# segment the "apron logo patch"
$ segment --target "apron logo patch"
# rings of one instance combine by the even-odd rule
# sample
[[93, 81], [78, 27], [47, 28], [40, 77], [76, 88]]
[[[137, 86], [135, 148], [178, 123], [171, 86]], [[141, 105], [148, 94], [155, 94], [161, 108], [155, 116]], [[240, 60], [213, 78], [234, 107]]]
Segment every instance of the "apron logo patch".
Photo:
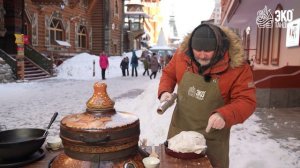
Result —
[[195, 98], [199, 100], [203, 100], [205, 95], [206, 91], [202, 91], [197, 89], [193, 86], [189, 88], [188, 91], [188, 95]]

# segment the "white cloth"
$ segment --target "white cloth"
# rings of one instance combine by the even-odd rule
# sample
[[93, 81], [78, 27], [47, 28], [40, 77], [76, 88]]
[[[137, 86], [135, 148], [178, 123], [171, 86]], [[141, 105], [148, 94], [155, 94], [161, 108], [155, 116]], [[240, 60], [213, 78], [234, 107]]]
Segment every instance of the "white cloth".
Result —
[[168, 148], [173, 151], [175, 152], [188, 153], [194, 153], [199, 154], [207, 147], [206, 145], [206, 141], [203, 135], [200, 133], [193, 131], [183, 131], [168, 140]]

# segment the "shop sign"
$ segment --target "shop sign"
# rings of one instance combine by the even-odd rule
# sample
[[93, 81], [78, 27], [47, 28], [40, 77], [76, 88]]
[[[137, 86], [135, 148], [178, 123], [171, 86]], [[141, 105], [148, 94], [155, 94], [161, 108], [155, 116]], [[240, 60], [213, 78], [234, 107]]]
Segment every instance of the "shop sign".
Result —
[[24, 40], [23, 36], [25, 35], [22, 34], [15, 34], [15, 39], [16, 37], [15, 44], [24, 44]]
[[299, 46], [299, 42], [300, 38], [299, 40], [300, 28], [300, 18], [299, 18], [295, 20], [291, 22], [290, 21], [287, 25], [286, 38], [286, 47], [292, 47]]

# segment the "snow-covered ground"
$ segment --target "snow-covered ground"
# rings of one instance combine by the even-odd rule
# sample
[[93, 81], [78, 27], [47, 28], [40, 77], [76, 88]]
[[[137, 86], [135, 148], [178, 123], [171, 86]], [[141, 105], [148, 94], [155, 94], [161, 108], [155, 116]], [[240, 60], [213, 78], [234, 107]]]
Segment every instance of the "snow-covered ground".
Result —
[[[4, 125], [9, 129], [29, 127], [44, 128], [48, 125], [51, 117], [56, 110], [60, 114], [50, 129], [50, 135], [59, 135], [59, 122], [64, 116], [75, 113], [81, 113], [85, 111], [85, 102], [92, 96], [93, 90], [93, 84], [101, 79], [98, 63], [98, 57], [84, 53], [64, 62], [57, 70], [58, 76], [54, 78], [47, 79], [22, 83], [18, 83], [0, 84], [0, 126]], [[122, 77], [120, 68], [121, 56], [116, 57], [110, 57], [110, 66], [107, 72], [107, 80], [103, 81], [108, 85], [108, 93], [115, 102], [115, 107], [117, 111], [125, 111], [134, 113], [139, 117], [140, 121], [141, 132], [140, 139], [146, 138], [149, 146], [153, 144], [157, 145], [165, 141], [172, 113], [173, 107], [169, 109], [162, 115], [156, 114], [156, 109], [159, 103], [156, 97], [159, 82], [160, 72], [155, 80], [150, 80], [148, 76], [142, 76], [143, 67], [141, 63], [139, 64], [139, 77]], [[276, 139], [271, 139], [269, 134], [264, 130], [259, 117], [254, 114], [243, 124], [234, 126], [232, 129], [230, 145], [230, 168], [300, 168], [300, 151], [294, 151], [300, 144], [298, 139], [291, 137], [285, 140]], [[96, 63], [95, 68], [96, 76], [93, 78], [93, 63], [94, 59]], [[130, 57], [130, 53], [126, 54]], [[283, 146], [289, 146], [288, 148]]]

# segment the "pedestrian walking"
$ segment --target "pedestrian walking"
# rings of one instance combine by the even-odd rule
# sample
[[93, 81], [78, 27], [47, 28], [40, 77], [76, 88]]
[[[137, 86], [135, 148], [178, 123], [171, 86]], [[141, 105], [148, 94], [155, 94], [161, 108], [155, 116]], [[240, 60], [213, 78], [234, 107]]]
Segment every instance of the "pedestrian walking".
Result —
[[129, 64], [129, 60], [128, 57], [124, 57], [121, 62], [120, 65], [120, 67], [122, 71], [122, 76], [126, 76], [126, 70], [127, 72], [127, 77], [129, 74], [128, 68]]
[[165, 66], [169, 63], [172, 57], [169, 53], [165, 58]]
[[151, 61], [150, 55], [146, 55], [145, 57], [140, 60], [143, 62], [144, 68], [143, 77], [146, 73], [149, 77], [149, 68]]
[[160, 66], [157, 58], [156, 53], [152, 53], [154, 54], [152, 55], [150, 64], [151, 68], [151, 72], [152, 72], [150, 76], [150, 79], [152, 79], [152, 75], [155, 80], [156, 76], [156, 75], [158, 71], [159, 67]]
[[165, 56], [164, 55], [160, 55], [159, 58], [159, 72], [163, 69], [165, 65], [165, 61], [164, 58]]
[[101, 69], [101, 74], [102, 80], [106, 80], [106, 78], [105, 74], [107, 67], [108, 69], [109, 63], [108, 57], [104, 51], [100, 54], [99, 59], [99, 65]]
[[133, 49], [132, 53], [131, 62], [130, 62], [132, 69], [132, 73], [131, 74], [133, 78], [134, 74], [137, 78], [138, 74], [137, 72], [138, 62], [138, 58], [135, 51]]

